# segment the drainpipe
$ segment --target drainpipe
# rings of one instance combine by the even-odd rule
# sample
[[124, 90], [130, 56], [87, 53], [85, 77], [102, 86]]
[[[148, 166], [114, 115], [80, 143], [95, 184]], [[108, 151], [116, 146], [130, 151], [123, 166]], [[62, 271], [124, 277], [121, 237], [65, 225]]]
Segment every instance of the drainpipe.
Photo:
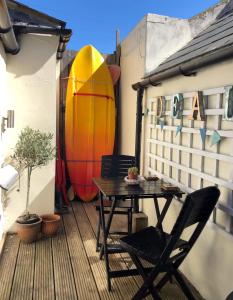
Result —
[[18, 53], [20, 49], [17, 41], [15, 35], [11, 21], [8, 10], [5, 0], [0, 0], [0, 36], [4, 46], [5, 50], [7, 53], [16, 54]]
[[[135, 151], [136, 165], [140, 172], [140, 166], [141, 148], [141, 138], [142, 120], [142, 115], [143, 117], [142, 108], [142, 103], [144, 91], [144, 88], [139, 87], [137, 91], [137, 103], [136, 122], [136, 128], [135, 147]], [[134, 204], [134, 212], [138, 213], [139, 211], [139, 204], [138, 199], [135, 199]]]
[[62, 59], [64, 51], [66, 50], [66, 46], [69, 41], [72, 34], [72, 31], [68, 29], [64, 29], [61, 31], [60, 40], [60, 41], [57, 52], [57, 60]]
[[142, 101], [144, 92], [144, 88], [139, 88], [137, 91], [137, 103], [136, 122], [136, 131], [135, 148], [136, 166], [137, 166], [140, 171], [140, 164], [141, 146], [141, 133], [142, 115]]

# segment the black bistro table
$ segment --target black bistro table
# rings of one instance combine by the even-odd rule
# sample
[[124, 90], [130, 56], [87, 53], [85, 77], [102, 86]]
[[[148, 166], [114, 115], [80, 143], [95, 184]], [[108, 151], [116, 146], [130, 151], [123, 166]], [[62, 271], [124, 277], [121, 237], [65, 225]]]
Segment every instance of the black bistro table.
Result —
[[[103, 234], [103, 243], [100, 252], [100, 257], [104, 254], [106, 270], [108, 287], [109, 292], [111, 289], [111, 278], [126, 276], [131, 276], [139, 274], [137, 269], [123, 270], [119, 270], [115, 271], [110, 269], [109, 263], [108, 254], [115, 253], [119, 253], [123, 251], [119, 245], [115, 245], [107, 244], [107, 240], [114, 211], [118, 201], [124, 199], [132, 199], [136, 200], [141, 199], [153, 199], [157, 218], [157, 227], [163, 230], [162, 224], [169, 207], [174, 196], [181, 197], [184, 193], [179, 190], [170, 190], [170, 191], [162, 189], [162, 180], [152, 181], [143, 181], [136, 185], [128, 185], [123, 178], [99, 178], [93, 178], [93, 181], [99, 190], [100, 198], [100, 211], [101, 223]], [[104, 208], [103, 201], [106, 196], [112, 201], [110, 212], [108, 215], [108, 218], [105, 223], [104, 212]], [[164, 198], [166, 199], [164, 207], [160, 210], [158, 202], [158, 198]]]

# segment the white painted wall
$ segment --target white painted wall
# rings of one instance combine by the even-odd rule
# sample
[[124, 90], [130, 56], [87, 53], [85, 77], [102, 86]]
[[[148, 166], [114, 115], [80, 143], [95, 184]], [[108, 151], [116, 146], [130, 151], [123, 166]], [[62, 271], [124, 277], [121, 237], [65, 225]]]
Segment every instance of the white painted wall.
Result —
[[162, 16], [155, 14], [148, 14], [146, 18], [147, 26], [146, 54], [145, 67], [145, 74], [147, 74], [154, 70], [158, 65], [171, 55], [175, 53], [189, 42], [193, 38], [200, 32], [210, 25], [211, 23], [225, 6], [227, 1], [224, 1], [197, 15], [190, 19], [179, 19], [166, 16]]
[[132, 84], [138, 81], [144, 75], [145, 65], [145, 57], [146, 35], [146, 18], [145, 16], [121, 44], [121, 109], [120, 113], [121, 117], [121, 126], [120, 130], [121, 134], [121, 146], [120, 144], [121, 153], [127, 155], [134, 155], [135, 142], [136, 114], [136, 92], [131, 88]]
[[[134, 154], [135, 142], [136, 100], [136, 92], [132, 90], [131, 85], [141, 80], [144, 75], [152, 70], [168, 56], [176, 51], [190, 40], [194, 36], [211, 23], [228, 1], [222, 1], [216, 6], [189, 20], [179, 20], [172, 18], [150, 14], [144, 17], [142, 20], [126, 38], [122, 43], [121, 74], [121, 145], [120, 149], [122, 154]], [[219, 229], [208, 225], [184, 265], [182, 269], [185, 274], [207, 300], [216, 300], [225, 299], [228, 294], [233, 290], [232, 282], [233, 274], [233, 257], [232, 253], [233, 245], [233, 240], [232, 236]], [[177, 77], [163, 82], [161, 87], [152, 87], [145, 91], [144, 102], [151, 97], [166, 95], [171, 95], [180, 92], [190, 92], [223, 86], [233, 83], [232, 79], [233, 61], [229, 61], [203, 69], [199, 72], [197, 77]], [[180, 204], [174, 201], [169, 211], [168, 217], [166, 220], [166, 229], [169, 230], [172, 226], [180, 209]], [[147, 200], [143, 202], [143, 210], [149, 217], [150, 224], [154, 224], [154, 210], [153, 201]], [[223, 143], [222, 152], [232, 155], [232, 143]], [[147, 132], [143, 132], [142, 148], [144, 148]], [[229, 165], [228, 168], [220, 167], [222, 173], [226, 169], [229, 174]], [[142, 166], [146, 166], [147, 162], [142, 160]], [[224, 179], [227, 174], [219, 173]], [[145, 150], [143, 150], [142, 155], [145, 159]], [[228, 123], [228, 127], [233, 125], [233, 123]], [[183, 143], [188, 143], [185, 139]], [[185, 161], [185, 156], [181, 162]], [[207, 170], [210, 165], [206, 165]]]
[[[54, 138], [53, 142], [55, 147], [56, 123], [56, 82], [57, 78], [56, 69], [56, 54], [59, 38], [54, 36], [26, 34], [21, 36], [20, 44], [21, 50], [16, 56], [8, 55], [7, 60], [7, 109], [13, 109], [15, 112], [15, 128], [7, 130], [4, 134], [6, 152], [6, 156], [11, 155], [19, 133], [21, 129], [27, 126], [47, 132], [54, 133]], [[40, 214], [54, 212], [54, 191], [55, 169], [55, 161], [53, 161], [47, 166], [36, 170], [32, 173], [30, 203], [30, 212]], [[13, 226], [16, 218], [24, 212], [26, 195], [26, 172], [22, 175], [21, 187], [21, 191], [17, 193], [17, 184], [7, 194], [7, 199], [5, 199], [6, 208], [4, 214], [4, 230], [13, 230]]]
[[[5, 110], [6, 90], [6, 58], [4, 50], [1, 41], [0, 42], [0, 124], [1, 126], [1, 121], [3, 116], [5, 116]], [[4, 159], [4, 136], [0, 136], [0, 168], [2, 164]], [[0, 201], [0, 240], [1, 240], [3, 232], [3, 213], [2, 202]], [[0, 199], [1, 201], [2, 196], [2, 192], [0, 187]]]
[[145, 74], [147, 74], [154, 70], [159, 64], [186, 44], [192, 38], [189, 24], [188, 20], [184, 19], [171, 18], [166, 16], [162, 16], [154, 14], [148, 14], [146, 22], [147, 22], [147, 32], [146, 51]]
[[[233, 245], [233, 236], [209, 224], [205, 229], [182, 267], [183, 272], [199, 291], [206, 300], [216, 300], [225, 299], [228, 294], [232, 291], [233, 265], [233, 257], [232, 253]], [[210, 67], [199, 70], [196, 77], [186, 77], [180, 76], [164, 81], [160, 87], [148, 87], [146, 96], [147, 100], [157, 96], [166, 96], [180, 93], [200, 91], [229, 85], [233, 85], [232, 75], [233, 65], [233, 59], [225, 62], [214, 65]], [[181, 205], [175, 200], [169, 210], [165, 223], [165, 229], [169, 231], [177, 217]], [[227, 155], [232, 156], [233, 142], [232, 138], [224, 138], [220, 145], [220, 153]], [[154, 224], [155, 218], [153, 201], [143, 201], [143, 211], [149, 216], [149, 224]], [[228, 180], [233, 168], [233, 164], [220, 162], [219, 169], [219, 177]], [[212, 175], [214, 163], [211, 159], [206, 159], [204, 165], [204, 172], [208, 173]], [[226, 216], [218, 210], [217, 215], [217, 220], [221, 225], [226, 224], [227, 220]], [[233, 130], [233, 122], [226, 121], [222, 121], [221, 125], [224, 130]], [[221, 191], [221, 201], [226, 204], [228, 200], [228, 194], [225, 188], [220, 187]], [[181, 145], [188, 146], [189, 142], [189, 134], [182, 133]], [[200, 137], [195, 135], [193, 139], [193, 146], [197, 149], [201, 149]], [[193, 162], [191, 168], [199, 171], [200, 159], [193, 157]], [[193, 189], [198, 188], [199, 182], [199, 177], [192, 176], [191, 184]], [[187, 153], [181, 153], [181, 164], [188, 167]], [[207, 128], [211, 126], [214, 130], [214, 120], [216, 117], [212, 116], [207, 118]], [[214, 95], [210, 97], [208, 105], [215, 109], [216, 99]], [[187, 174], [181, 173], [181, 184], [185, 185], [187, 181]], [[209, 147], [209, 138], [206, 145], [206, 150], [214, 152], [216, 147]], [[147, 150], [143, 149], [145, 162], [144, 166], [148, 166], [148, 162], [145, 154]], [[174, 167], [172, 173], [175, 179], [178, 173]], [[159, 128], [158, 140], [162, 140], [162, 134]], [[195, 127], [200, 128], [200, 121], [195, 121]], [[165, 163], [165, 173], [168, 177], [169, 171]], [[204, 180], [204, 186], [214, 184]], [[166, 117], [166, 124], [170, 124], [170, 117]], [[188, 124], [187, 117], [183, 117], [184, 124]], [[169, 134], [165, 133], [165, 140], [169, 141]], [[165, 156], [169, 155], [169, 150], [165, 147]], [[178, 138], [174, 138], [174, 143], [178, 143]], [[144, 174], [147, 174], [147, 167], [145, 167]], [[161, 147], [158, 150], [160, 155], [162, 152]], [[160, 162], [157, 169], [161, 169]], [[174, 156], [175, 162], [177, 159], [176, 154]], [[148, 136], [148, 128], [145, 135]], [[152, 132], [152, 135], [156, 136], [156, 134]]]
[[136, 100], [137, 96], [135, 91], [132, 90], [132, 84], [140, 81], [144, 75], [149, 73], [156, 68], [159, 64], [186, 44], [196, 35], [211, 23], [226, 4], [227, 0], [218, 4], [201, 14], [189, 19], [179, 19], [166, 16], [162, 16], [155, 14], [148, 14], [142, 19], [122, 42], [121, 47], [121, 107], [120, 111], [121, 115], [121, 126], [120, 130], [121, 140], [120, 150], [122, 154], [130, 154], [134, 155], [135, 145]]

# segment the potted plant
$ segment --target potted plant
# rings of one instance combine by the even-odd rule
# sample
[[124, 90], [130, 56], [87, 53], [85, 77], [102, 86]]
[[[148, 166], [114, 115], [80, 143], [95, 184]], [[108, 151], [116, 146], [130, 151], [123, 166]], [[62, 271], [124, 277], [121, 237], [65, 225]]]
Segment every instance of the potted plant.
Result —
[[128, 169], [128, 179], [131, 180], [137, 180], [138, 178], [138, 168], [136, 167], [132, 167]]
[[41, 226], [42, 218], [35, 214], [29, 213], [29, 200], [31, 183], [31, 179], [32, 171], [39, 167], [47, 165], [55, 156], [55, 149], [52, 145], [53, 134], [41, 132], [40, 130], [35, 130], [27, 127], [22, 130], [20, 134], [14, 150], [14, 158], [20, 167], [27, 170], [27, 192], [25, 210], [25, 214], [17, 218], [17, 231], [21, 240], [25, 242], [32, 242], [36, 240], [40, 231]]

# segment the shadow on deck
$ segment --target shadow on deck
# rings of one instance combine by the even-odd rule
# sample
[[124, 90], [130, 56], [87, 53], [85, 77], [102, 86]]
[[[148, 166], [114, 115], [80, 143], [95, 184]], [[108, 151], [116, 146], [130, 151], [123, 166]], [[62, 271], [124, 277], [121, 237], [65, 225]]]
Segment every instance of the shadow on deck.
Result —
[[[0, 262], [0, 300], [25, 300], [30, 299], [45, 300], [62, 299], [66, 300], [85, 299], [89, 300], [96, 299], [131, 299], [136, 292], [142, 281], [139, 276], [112, 279], [112, 291], [108, 293], [106, 281], [104, 261], [99, 261], [99, 254], [95, 251], [96, 245], [95, 235], [97, 220], [97, 215], [92, 204], [84, 204], [77, 202], [73, 202], [73, 207], [70, 213], [63, 216], [59, 233], [56, 237], [50, 238], [43, 238], [32, 244], [26, 244], [20, 243], [17, 235], [8, 235], [3, 251]], [[110, 264], [113, 269], [125, 269], [133, 266], [127, 254], [115, 254], [110, 256]], [[179, 300], [186, 299], [176, 284], [167, 284], [161, 292], [162, 299], [168, 299]], [[122, 226], [122, 220], [117, 220], [117, 227]], [[198, 295], [196, 299], [201, 299]]]

